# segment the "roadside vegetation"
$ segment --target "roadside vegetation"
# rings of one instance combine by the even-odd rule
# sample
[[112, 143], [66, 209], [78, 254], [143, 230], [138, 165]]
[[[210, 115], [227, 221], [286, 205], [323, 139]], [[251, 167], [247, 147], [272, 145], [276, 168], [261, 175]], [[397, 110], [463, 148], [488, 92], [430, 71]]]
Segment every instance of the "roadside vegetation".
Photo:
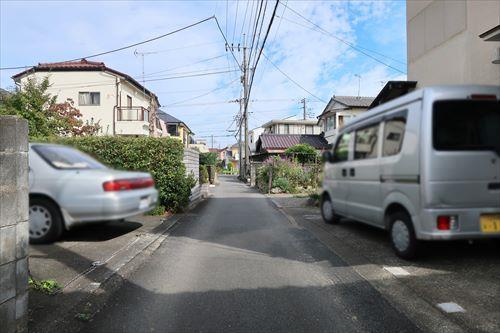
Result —
[[31, 277], [29, 277], [28, 283], [30, 288], [36, 291], [41, 292], [45, 294], [52, 295], [56, 293], [62, 289], [62, 286], [56, 281], [51, 279], [43, 280], [36, 280]]
[[274, 156], [267, 158], [257, 172], [257, 186], [262, 192], [275, 194], [280, 193], [288, 193], [295, 194], [300, 193], [309, 194], [316, 193], [320, 183], [321, 164], [316, 152], [312, 146], [301, 144], [290, 148], [285, 152], [286, 158]]

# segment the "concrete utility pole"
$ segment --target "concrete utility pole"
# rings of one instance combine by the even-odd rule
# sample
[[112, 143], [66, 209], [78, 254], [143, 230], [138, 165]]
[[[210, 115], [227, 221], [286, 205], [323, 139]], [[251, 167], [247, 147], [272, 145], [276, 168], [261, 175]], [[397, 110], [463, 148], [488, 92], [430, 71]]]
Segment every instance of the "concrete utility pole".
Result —
[[212, 133], [211, 138], [211, 147], [213, 150], [214, 146], [214, 136]]
[[306, 100], [304, 97], [301, 101], [301, 102], [303, 105], [303, 120], [307, 120], [307, 113], [306, 115], [307, 109], [306, 104]]
[[243, 98], [240, 97], [240, 110], [238, 119], [239, 125], [239, 142], [238, 140], [239, 147], [239, 177], [243, 179], [243, 173], [242, 154], [242, 118], [244, 106], [243, 102], [244, 104]]
[[248, 86], [248, 74], [249, 70], [246, 57], [246, 53], [247, 49], [246, 46], [246, 42], [244, 42], [243, 49], [243, 78], [244, 108], [243, 112], [244, 128], [244, 136], [245, 134], [244, 141], [245, 152], [244, 175], [245, 179], [248, 175], [249, 169], [249, 157], [248, 134], [248, 95], [249, 91]]

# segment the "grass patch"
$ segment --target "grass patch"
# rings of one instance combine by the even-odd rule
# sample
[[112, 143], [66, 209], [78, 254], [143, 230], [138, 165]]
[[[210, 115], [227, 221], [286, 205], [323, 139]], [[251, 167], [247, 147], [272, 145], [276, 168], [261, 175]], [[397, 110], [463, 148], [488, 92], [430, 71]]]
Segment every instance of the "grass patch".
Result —
[[36, 280], [31, 277], [29, 277], [29, 281], [28, 282], [31, 289], [50, 295], [52, 295], [56, 293], [62, 289], [62, 286], [56, 281], [51, 279], [43, 280]]

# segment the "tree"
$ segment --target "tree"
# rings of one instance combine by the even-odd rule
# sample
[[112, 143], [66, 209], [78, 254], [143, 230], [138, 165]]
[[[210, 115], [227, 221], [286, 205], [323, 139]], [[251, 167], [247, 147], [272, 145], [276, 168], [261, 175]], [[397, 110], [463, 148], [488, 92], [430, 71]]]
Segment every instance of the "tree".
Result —
[[316, 161], [318, 155], [315, 149], [315, 148], [308, 144], [297, 144], [285, 150], [285, 155], [296, 159], [298, 162], [303, 163], [311, 163]]
[[0, 105], [0, 115], [17, 115], [28, 120], [29, 134], [30, 138], [38, 137], [57, 136], [66, 136], [91, 135], [96, 134], [100, 127], [99, 123], [84, 125], [80, 111], [74, 107], [74, 103], [70, 98], [62, 103], [56, 103], [56, 96], [51, 96], [47, 91], [50, 85], [47, 76], [40, 83], [34, 78], [29, 78], [22, 88], [3, 99]]
[[199, 158], [199, 163], [202, 165], [216, 165], [217, 163], [217, 154], [214, 152], [208, 152], [206, 153], [200, 153]]

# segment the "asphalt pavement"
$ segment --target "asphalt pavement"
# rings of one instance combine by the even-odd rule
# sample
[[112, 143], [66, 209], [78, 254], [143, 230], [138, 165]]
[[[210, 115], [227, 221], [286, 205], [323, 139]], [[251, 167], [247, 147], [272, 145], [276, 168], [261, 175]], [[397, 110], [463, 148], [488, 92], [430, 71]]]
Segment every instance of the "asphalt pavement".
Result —
[[268, 332], [419, 332], [418, 327], [404, 314], [393, 306], [368, 282], [307, 230], [299, 227], [291, 221], [268, 198], [229, 176], [223, 176], [212, 197], [181, 218], [179, 223], [162, 244], [143, 265], [129, 276], [120, 289], [111, 296], [104, 308], [83, 327], [83, 331], [96, 332]]

